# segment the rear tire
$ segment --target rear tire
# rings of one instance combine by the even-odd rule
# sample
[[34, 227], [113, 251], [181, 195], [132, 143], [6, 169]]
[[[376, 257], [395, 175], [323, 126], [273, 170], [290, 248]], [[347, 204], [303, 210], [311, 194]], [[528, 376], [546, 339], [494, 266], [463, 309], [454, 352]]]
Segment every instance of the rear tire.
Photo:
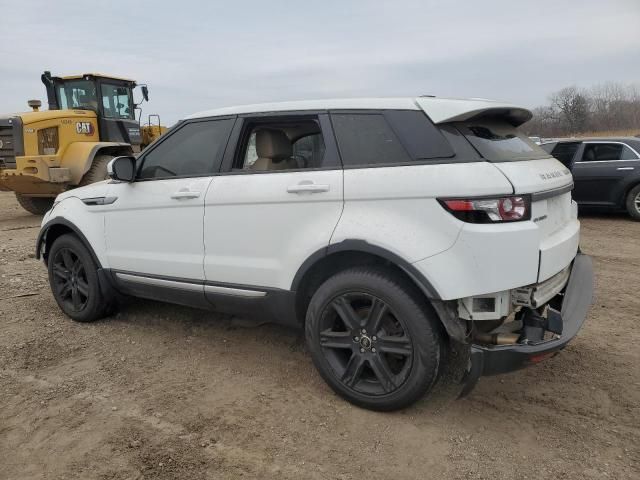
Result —
[[632, 188], [628, 194], [626, 200], [626, 207], [629, 214], [634, 220], [640, 221], [640, 184]]
[[340, 272], [326, 280], [313, 295], [307, 312], [305, 330], [308, 347], [315, 365], [323, 378], [336, 393], [352, 403], [371, 410], [388, 411], [404, 408], [415, 402], [431, 389], [437, 378], [441, 359], [441, 341], [436, 314], [411, 284], [392, 270], [376, 267], [357, 267]]
[[91, 322], [102, 318], [111, 312], [114, 299], [107, 296], [101, 291], [97, 271], [97, 266], [93, 260], [91, 254], [75, 234], [66, 234], [55, 239], [48, 254], [47, 266], [50, 285], [54, 298], [63, 312], [75, 321], [84, 322]]
[[92, 165], [82, 178], [78, 186], [83, 186], [102, 181], [108, 179], [107, 168], [108, 163], [115, 157], [110, 155], [96, 155], [93, 160]]
[[15, 193], [16, 198], [21, 207], [27, 211], [35, 215], [43, 215], [52, 208], [54, 201], [54, 197], [33, 197], [27, 196], [17, 193]]

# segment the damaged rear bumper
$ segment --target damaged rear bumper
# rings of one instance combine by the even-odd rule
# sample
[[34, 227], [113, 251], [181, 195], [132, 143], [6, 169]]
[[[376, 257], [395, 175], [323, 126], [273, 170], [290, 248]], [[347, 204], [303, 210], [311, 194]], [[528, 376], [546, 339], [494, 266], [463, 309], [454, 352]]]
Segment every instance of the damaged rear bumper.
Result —
[[561, 317], [562, 325], [562, 334], [556, 338], [528, 344], [498, 345], [492, 346], [473, 344], [471, 350], [471, 369], [467, 378], [468, 392], [473, 387], [479, 377], [504, 373], [516, 370], [538, 362], [554, 355], [565, 347], [576, 335], [585, 321], [592, 300], [594, 285], [594, 278], [592, 262], [589, 256], [579, 253], [574, 260], [568, 282], [564, 292], [560, 312], [554, 312]]

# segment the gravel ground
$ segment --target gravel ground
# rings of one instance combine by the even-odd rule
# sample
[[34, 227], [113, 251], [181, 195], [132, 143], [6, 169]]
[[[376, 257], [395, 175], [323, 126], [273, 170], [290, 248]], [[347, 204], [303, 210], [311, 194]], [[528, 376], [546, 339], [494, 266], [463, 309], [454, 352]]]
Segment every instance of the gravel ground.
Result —
[[134, 301], [116, 316], [93, 324], [76, 324], [61, 314], [50, 293], [44, 267], [32, 257], [40, 219], [20, 210], [11, 193], [0, 193], [0, 479], [116, 479], [284, 478], [289, 479], [421, 478], [564, 478], [640, 478], [640, 357], [638, 325], [640, 314], [640, 225], [622, 216], [590, 215], [583, 219], [583, 250], [594, 257], [596, 272], [596, 300], [583, 331], [560, 355], [528, 370], [483, 379], [468, 398], [437, 407], [423, 401], [406, 410], [389, 414], [361, 410], [336, 397], [315, 372], [299, 333], [274, 326], [247, 327], [229, 317], [146, 301]]

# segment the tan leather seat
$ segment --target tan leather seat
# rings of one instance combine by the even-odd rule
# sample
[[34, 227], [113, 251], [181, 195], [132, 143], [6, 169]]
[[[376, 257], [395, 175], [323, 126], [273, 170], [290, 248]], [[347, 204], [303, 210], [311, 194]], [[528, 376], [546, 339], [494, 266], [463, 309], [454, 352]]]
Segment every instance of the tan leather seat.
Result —
[[263, 171], [293, 169], [298, 168], [297, 162], [292, 157], [293, 150], [291, 143], [285, 133], [281, 130], [269, 129], [256, 130], [256, 152], [258, 157], [251, 167], [252, 170], [259, 170]]

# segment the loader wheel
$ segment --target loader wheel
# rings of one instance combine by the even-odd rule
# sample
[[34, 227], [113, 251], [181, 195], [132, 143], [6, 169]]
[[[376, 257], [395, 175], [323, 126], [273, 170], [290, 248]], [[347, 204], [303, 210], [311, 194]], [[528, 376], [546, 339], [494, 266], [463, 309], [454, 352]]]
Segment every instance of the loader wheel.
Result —
[[18, 202], [22, 208], [31, 213], [35, 215], [44, 215], [53, 206], [54, 198], [52, 197], [31, 197], [16, 193], [15, 195]]
[[115, 157], [110, 155], [96, 155], [93, 160], [91, 167], [82, 178], [78, 186], [83, 186], [102, 181], [108, 179], [107, 168], [108, 163]]

